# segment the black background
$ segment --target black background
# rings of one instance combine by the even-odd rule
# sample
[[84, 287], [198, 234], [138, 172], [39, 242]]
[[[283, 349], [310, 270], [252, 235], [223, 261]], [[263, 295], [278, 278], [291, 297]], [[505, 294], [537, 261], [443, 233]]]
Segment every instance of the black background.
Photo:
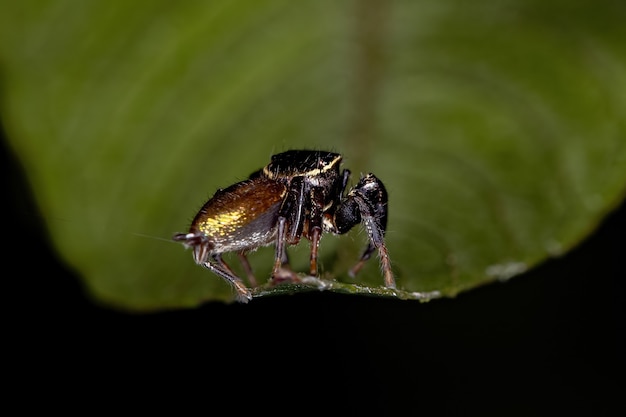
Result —
[[258, 299], [247, 305], [210, 303], [195, 309], [140, 315], [112, 311], [93, 304], [83, 291], [78, 277], [55, 256], [20, 166], [3, 139], [2, 158], [5, 198], [2, 206], [5, 228], [5, 307], [5, 347], [9, 347], [4, 375], [15, 393], [28, 393], [28, 400], [20, 404], [27, 409], [37, 405], [53, 409], [140, 411], [191, 410], [205, 414], [284, 412], [295, 415], [310, 413], [368, 415], [625, 415], [624, 365], [625, 361], [624, 289], [626, 247], [624, 229], [626, 215], [624, 205], [607, 217], [595, 233], [562, 258], [552, 260], [508, 282], [484, 286], [454, 298], [421, 303], [322, 293]]

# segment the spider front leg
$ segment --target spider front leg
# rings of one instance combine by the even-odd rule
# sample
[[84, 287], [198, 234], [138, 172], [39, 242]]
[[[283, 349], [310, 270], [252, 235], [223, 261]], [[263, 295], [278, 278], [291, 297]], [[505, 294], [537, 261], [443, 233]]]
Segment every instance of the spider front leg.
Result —
[[350, 271], [351, 276], [356, 275], [371, 256], [374, 250], [378, 249], [381, 267], [383, 273], [385, 286], [391, 288], [396, 287], [387, 248], [384, 241], [387, 223], [388, 199], [386, 189], [380, 180], [370, 173], [360, 179], [357, 185], [351, 189], [346, 197], [337, 208], [334, 215], [335, 233], [342, 234], [347, 232], [358, 223], [363, 223], [369, 238], [369, 242], [359, 261]]

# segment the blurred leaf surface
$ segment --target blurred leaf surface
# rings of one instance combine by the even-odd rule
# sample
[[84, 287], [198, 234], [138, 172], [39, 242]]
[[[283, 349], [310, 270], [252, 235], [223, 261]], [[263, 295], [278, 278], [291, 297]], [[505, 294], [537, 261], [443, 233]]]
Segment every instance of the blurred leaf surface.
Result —
[[[406, 293], [453, 295], [491, 281], [510, 278], [576, 245], [626, 194], [626, 6], [619, 2], [490, 0], [469, 3], [455, 0], [381, 1], [134, 1], [1, 1], [0, 21], [1, 114], [13, 147], [22, 159], [53, 241], [62, 257], [79, 272], [96, 301], [132, 310], [193, 306], [204, 301], [234, 299], [229, 285], [193, 263], [190, 252], [169, 240], [173, 233], [185, 230], [196, 211], [219, 187], [226, 187], [266, 164], [273, 153], [297, 147], [340, 151], [355, 179], [360, 172], [373, 172], [386, 183], [391, 198], [387, 240], [399, 287]], [[365, 243], [365, 233], [354, 231], [343, 237], [324, 236], [321, 249], [323, 273], [329, 291], [388, 296], [374, 258], [355, 280], [345, 274]], [[269, 275], [272, 248], [263, 248], [249, 257], [261, 282]], [[307, 244], [290, 249], [295, 269], [306, 271]], [[276, 294], [310, 289], [290, 285]], [[273, 294], [272, 289], [262, 288], [258, 295]]]

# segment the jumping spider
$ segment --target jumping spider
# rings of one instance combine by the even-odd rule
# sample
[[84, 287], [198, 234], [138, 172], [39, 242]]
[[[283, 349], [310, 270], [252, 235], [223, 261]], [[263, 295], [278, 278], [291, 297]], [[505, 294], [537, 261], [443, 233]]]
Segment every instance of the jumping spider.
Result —
[[173, 239], [193, 249], [193, 256], [196, 263], [205, 267], [232, 284], [236, 289], [239, 301], [246, 302], [252, 298], [250, 290], [222, 259], [222, 253], [237, 252], [252, 286], [257, 284], [246, 255], [259, 247], [275, 244], [275, 259], [271, 278], [277, 281], [286, 279], [297, 280], [297, 276], [289, 268], [286, 246], [298, 244], [302, 236], [311, 242], [309, 275], [316, 276], [318, 272], [318, 248], [322, 233], [344, 234], [357, 224], [362, 222], [369, 238], [369, 242], [358, 262], [350, 271], [350, 275], [354, 276], [377, 248], [386, 287], [395, 288], [395, 282], [384, 238], [387, 223], [388, 197], [383, 183], [371, 173], [361, 177], [357, 184], [344, 195], [350, 175], [349, 169], [340, 170], [342, 155], [332, 152], [308, 150], [291, 150], [273, 156], [267, 166], [253, 173], [248, 179], [218, 191], [199, 211], [192, 222], [189, 232], [175, 234]]

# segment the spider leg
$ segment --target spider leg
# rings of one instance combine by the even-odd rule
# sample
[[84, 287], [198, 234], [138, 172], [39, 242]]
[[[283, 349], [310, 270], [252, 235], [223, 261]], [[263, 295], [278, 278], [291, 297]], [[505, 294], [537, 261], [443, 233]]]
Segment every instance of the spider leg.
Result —
[[336, 232], [340, 234], [345, 233], [358, 223], [362, 223], [369, 237], [369, 242], [359, 261], [349, 272], [352, 277], [358, 273], [375, 249], [378, 249], [380, 262], [386, 287], [395, 288], [395, 279], [392, 272], [388, 251], [384, 239], [387, 220], [387, 193], [382, 183], [373, 174], [369, 174], [360, 179], [359, 183], [349, 192], [345, 200], [340, 204], [335, 213], [335, 222]]
[[286, 238], [285, 238], [287, 230], [286, 221], [286, 217], [279, 217], [277, 224], [277, 231], [276, 252], [274, 266], [272, 272], [272, 281], [276, 283], [284, 281], [297, 282], [299, 279], [296, 273], [292, 271], [289, 265], [287, 252], [285, 248], [286, 242]]
[[287, 221], [287, 228], [285, 236], [289, 244], [294, 245], [298, 243], [301, 237], [304, 226], [306, 215], [306, 200], [305, 181], [303, 177], [295, 177], [291, 182], [288, 193], [284, 200], [279, 212], [279, 218], [284, 217]]
[[376, 250], [376, 246], [369, 242], [358, 262], [349, 270], [349, 275], [354, 278], [359, 272], [362, 268], [367, 260], [369, 260], [372, 254]]
[[274, 264], [272, 272], [272, 279], [276, 281], [283, 281], [287, 280], [294, 281], [298, 280], [297, 275], [290, 269], [288, 255], [286, 249], [287, 243], [294, 244], [299, 240], [304, 223], [304, 209], [302, 201], [302, 196], [290, 191], [285, 199], [280, 209], [276, 225], [276, 233], [275, 256]]
[[273, 270], [272, 275], [276, 275], [282, 266], [288, 264], [288, 260], [286, 251], [285, 247], [286, 239], [286, 218], [282, 216], [278, 218], [277, 225], [277, 231], [275, 253], [275, 258]]
[[238, 301], [246, 303], [252, 299], [252, 295], [241, 279], [237, 277], [231, 269], [223, 260], [220, 254], [210, 254], [212, 244], [208, 237], [199, 232], [191, 232], [189, 233], [178, 233], [172, 238], [176, 241], [182, 242], [186, 247], [193, 248], [194, 252], [193, 255], [196, 263], [208, 269], [232, 284], [237, 292], [237, 297]]
[[256, 287], [257, 286], [257, 282], [251, 266], [244, 251], [241, 251], [237, 253], [238, 257], [247, 276], [249, 282], [252, 287]]
[[338, 203], [342, 200], [343, 194], [347, 186], [351, 173], [348, 169], [344, 169], [342, 173], [342, 175], [341, 188], [337, 190], [336, 194], [334, 197], [336, 202]]
[[310, 209], [308, 229], [308, 236], [311, 242], [310, 263], [310, 276], [317, 276], [318, 272], [318, 254], [319, 246], [322, 230], [322, 224], [324, 205], [324, 190], [320, 187], [315, 187], [311, 189], [310, 196]]
[[238, 301], [246, 303], [253, 298], [250, 291], [245, 285], [241, 279], [237, 277], [222, 259], [219, 255], [213, 255], [212, 258], [216, 263], [216, 265], [208, 260], [202, 263], [202, 266], [231, 283], [237, 292], [237, 297]]

